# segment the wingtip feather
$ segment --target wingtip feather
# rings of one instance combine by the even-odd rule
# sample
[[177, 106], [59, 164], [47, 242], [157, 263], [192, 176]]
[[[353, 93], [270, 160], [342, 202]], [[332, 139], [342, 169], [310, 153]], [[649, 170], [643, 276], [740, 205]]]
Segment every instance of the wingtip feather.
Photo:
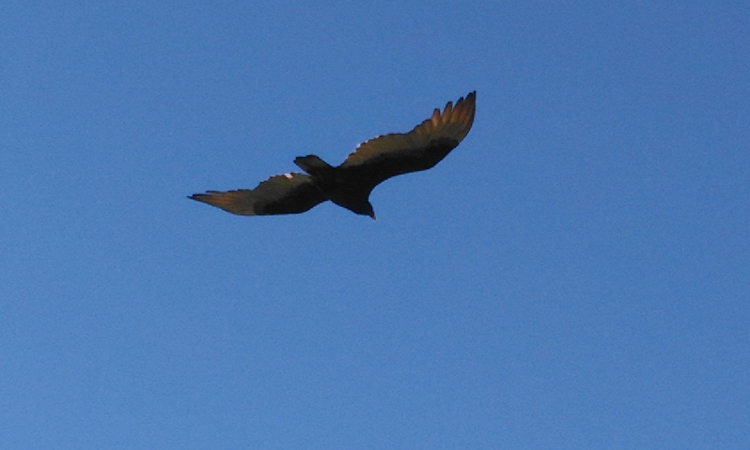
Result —
[[433, 126], [437, 126], [440, 124], [441, 120], [441, 114], [440, 110], [436, 108], [433, 112], [432, 116], [430, 119], [433, 125]]

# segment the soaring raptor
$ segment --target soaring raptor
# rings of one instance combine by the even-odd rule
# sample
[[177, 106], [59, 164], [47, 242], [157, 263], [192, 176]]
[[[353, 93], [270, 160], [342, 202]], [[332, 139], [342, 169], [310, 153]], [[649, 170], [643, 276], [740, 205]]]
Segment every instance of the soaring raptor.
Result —
[[328, 200], [357, 214], [376, 218], [369, 196], [374, 187], [385, 180], [394, 176], [412, 172], [426, 170], [434, 166], [462, 141], [472, 127], [475, 111], [475, 91], [455, 103], [448, 102], [443, 111], [435, 109], [432, 116], [407, 133], [385, 134], [361, 143], [338, 167], [333, 167], [315, 155], [297, 157], [293, 162], [307, 173], [294, 172], [270, 177], [251, 190], [209, 191], [203, 194], [194, 194], [188, 198], [215, 206], [234, 214], [251, 215], [295, 214], [307, 211], [320, 203]]

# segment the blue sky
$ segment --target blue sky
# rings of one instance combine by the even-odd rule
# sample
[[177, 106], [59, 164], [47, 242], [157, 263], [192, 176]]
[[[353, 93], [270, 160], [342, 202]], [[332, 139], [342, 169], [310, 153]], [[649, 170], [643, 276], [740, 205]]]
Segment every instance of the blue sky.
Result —
[[[750, 7], [747, 2], [407, 2], [124, 2], [10, 2], [0, 4], [0, 211], [0, 447], [11, 449], [354, 449], [569, 449], [745, 449], [750, 447], [750, 125]], [[464, 142], [433, 170], [392, 179], [372, 192], [377, 222], [326, 203], [300, 216], [238, 217], [185, 198], [194, 192], [253, 187], [268, 176], [294, 170], [293, 157], [314, 153], [336, 165], [361, 141], [383, 133], [408, 131], [439, 106], [477, 90], [477, 120]]]

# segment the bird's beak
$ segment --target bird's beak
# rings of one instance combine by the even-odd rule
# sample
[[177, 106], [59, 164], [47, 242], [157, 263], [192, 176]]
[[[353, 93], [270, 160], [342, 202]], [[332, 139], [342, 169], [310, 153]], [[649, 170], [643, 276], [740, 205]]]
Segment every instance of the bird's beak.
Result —
[[375, 222], [376, 219], [376, 215], [375, 217], [374, 211], [370, 216]]

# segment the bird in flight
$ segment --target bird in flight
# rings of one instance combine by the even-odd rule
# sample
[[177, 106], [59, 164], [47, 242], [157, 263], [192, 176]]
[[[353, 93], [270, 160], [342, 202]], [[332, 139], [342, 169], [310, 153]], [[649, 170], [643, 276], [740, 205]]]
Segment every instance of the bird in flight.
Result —
[[463, 140], [472, 126], [475, 112], [475, 91], [455, 103], [448, 102], [443, 111], [435, 109], [432, 116], [407, 133], [385, 134], [361, 143], [338, 167], [331, 166], [316, 155], [297, 157], [293, 162], [306, 173], [295, 172], [272, 176], [251, 190], [211, 191], [189, 196], [189, 198], [217, 207], [234, 214], [243, 215], [270, 215], [302, 213], [327, 200], [358, 214], [375, 218], [374, 210], [369, 200], [369, 196], [374, 187], [393, 176], [432, 168]]

